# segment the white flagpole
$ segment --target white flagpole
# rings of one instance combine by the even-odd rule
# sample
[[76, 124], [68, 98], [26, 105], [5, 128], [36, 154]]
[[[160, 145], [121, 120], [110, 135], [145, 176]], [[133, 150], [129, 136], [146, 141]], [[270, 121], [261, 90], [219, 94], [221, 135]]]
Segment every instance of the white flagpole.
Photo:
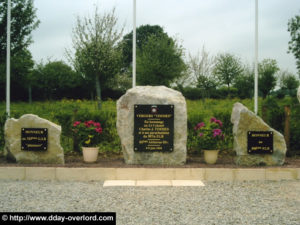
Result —
[[136, 0], [133, 0], [133, 42], [132, 61], [133, 59], [132, 64], [133, 69], [132, 67], [133, 73], [132, 87], [135, 87], [136, 85]]
[[255, 79], [254, 86], [255, 84], [254, 91], [254, 111], [257, 116], [258, 108], [258, 0], [255, 0]]
[[10, 42], [11, 24], [11, 0], [8, 0], [7, 13], [7, 55], [6, 72], [6, 112], [8, 117], [10, 117]]

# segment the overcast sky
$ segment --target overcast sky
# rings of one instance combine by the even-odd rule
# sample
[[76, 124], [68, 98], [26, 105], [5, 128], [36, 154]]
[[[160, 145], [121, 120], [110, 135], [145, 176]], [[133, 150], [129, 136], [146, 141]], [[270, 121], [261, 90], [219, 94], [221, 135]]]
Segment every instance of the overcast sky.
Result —
[[[237, 55], [245, 63], [252, 64], [254, 59], [255, 0], [137, 0], [137, 26], [146, 24], [162, 26], [169, 36], [175, 37], [180, 40], [186, 51], [186, 55], [189, 53], [194, 54], [204, 46], [207, 51], [212, 55], [227, 52]], [[109, 11], [115, 6], [120, 25], [125, 24], [125, 34], [132, 30], [132, 10], [133, 0], [34, 0], [34, 4], [37, 9], [37, 16], [41, 22], [39, 26], [33, 33], [33, 38], [34, 42], [30, 47], [34, 59], [38, 62], [41, 60], [47, 61], [47, 59], [56, 60], [62, 60], [66, 61], [65, 54], [65, 49], [71, 47], [72, 33], [72, 29], [75, 24], [75, 19], [77, 15], [82, 16], [91, 15], [96, 4], [100, 12]], [[259, 60], [270, 58], [276, 59], [281, 69], [290, 71], [296, 73], [295, 59], [293, 55], [287, 53], [290, 37], [287, 31], [287, 24], [289, 19], [300, 13], [300, 0], [259, 0]]]

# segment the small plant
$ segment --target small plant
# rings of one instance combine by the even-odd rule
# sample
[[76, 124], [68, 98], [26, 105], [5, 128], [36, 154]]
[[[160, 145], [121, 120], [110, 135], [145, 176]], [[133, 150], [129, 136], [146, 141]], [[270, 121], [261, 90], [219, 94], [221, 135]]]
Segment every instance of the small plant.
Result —
[[219, 120], [213, 117], [212, 117], [209, 124], [205, 124], [204, 122], [198, 123], [194, 128], [195, 133], [197, 136], [197, 143], [200, 150], [217, 150], [221, 148], [224, 140], [224, 135], [221, 129], [223, 125], [223, 123]]
[[79, 121], [75, 121], [73, 124], [73, 126], [72, 130], [75, 136], [80, 143], [80, 146], [87, 147], [93, 147], [98, 146], [99, 142], [100, 144], [100, 139], [102, 132], [103, 131], [100, 123], [99, 122], [95, 122], [92, 120], [83, 122]]

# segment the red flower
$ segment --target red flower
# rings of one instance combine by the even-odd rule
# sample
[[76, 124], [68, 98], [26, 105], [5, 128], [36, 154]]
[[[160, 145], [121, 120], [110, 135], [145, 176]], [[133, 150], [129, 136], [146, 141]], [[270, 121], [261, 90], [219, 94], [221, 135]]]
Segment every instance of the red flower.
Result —
[[93, 125], [94, 123], [95, 122], [91, 120], [87, 122], [89, 125]]
[[79, 121], [75, 121], [73, 124], [74, 127], [78, 126], [78, 124], [79, 126], [81, 122]]
[[101, 128], [101, 124], [99, 122], [95, 122], [94, 125], [95, 127], [100, 128]]

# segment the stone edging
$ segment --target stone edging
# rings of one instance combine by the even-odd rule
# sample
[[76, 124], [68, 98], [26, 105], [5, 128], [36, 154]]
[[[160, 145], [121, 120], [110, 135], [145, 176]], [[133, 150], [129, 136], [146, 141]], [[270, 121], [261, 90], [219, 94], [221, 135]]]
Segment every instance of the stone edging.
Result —
[[93, 181], [116, 180], [193, 180], [216, 181], [231, 181], [264, 180], [274, 180], [278, 181], [283, 180], [300, 180], [300, 168], [243, 168], [239, 169], [221, 168], [73, 168], [51, 167], [0, 167], [0, 180], [45, 180], [68, 181]]

